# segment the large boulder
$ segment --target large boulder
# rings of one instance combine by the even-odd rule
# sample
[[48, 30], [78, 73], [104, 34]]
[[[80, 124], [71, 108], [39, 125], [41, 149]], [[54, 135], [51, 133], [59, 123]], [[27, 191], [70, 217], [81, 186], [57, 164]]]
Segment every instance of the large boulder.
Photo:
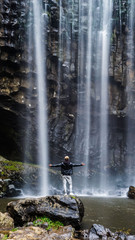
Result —
[[135, 199], [135, 187], [134, 186], [130, 186], [129, 189], [128, 193], [127, 194], [128, 197], [132, 199]]
[[14, 220], [10, 217], [8, 213], [1, 213], [0, 211], [0, 229], [10, 229], [14, 227]]
[[13, 201], [7, 204], [7, 210], [11, 216], [14, 220], [16, 226], [22, 226], [26, 223], [35, 220], [37, 216], [39, 217], [44, 216], [48, 217], [53, 220], [57, 220], [63, 222], [65, 226], [66, 225], [71, 225], [76, 229], [80, 228], [81, 223], [83, 215], [84, 215], [84, 207], [80, 199], [76, 197], [68, 196], [59, 195], [55, 196], [51, 196], [39, 198], [32, 198], [21, 200]]

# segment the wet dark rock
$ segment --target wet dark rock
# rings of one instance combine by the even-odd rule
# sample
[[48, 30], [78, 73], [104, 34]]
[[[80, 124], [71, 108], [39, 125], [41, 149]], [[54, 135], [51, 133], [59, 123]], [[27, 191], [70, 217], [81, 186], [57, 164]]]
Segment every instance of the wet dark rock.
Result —
[[130, 186], [129, 189], [128, 193], [127, 194], [128, 197], [132, 199], [135, 199], [135, 187], [134, 186]]
[[122, 240], [134, 240], [135, 238], [135, 236], [133, 235], [128, 235], [123, 232], [116, 232], [114, 233], [109, 230], [111, 229], [106, 228], [102, 225], [97, 224], [93, 224], [89, 232], [89, 238], [85, 238], [91, 240], [101, 239], [104, 240], [113, 240], [117, 239]]
[[127, 239], [126, 238], [126, 234], [122, 232], [121, 232], [118, 234], [120, 239], [123, 240]]
[[17, 189], [13, 183], [11, 179], [0, 179], [0, 198], [5, 197], [13, 197], [20, 196], [21, 194], [21, 190]]
[[79, 234], [78, 232], [78, 235], [75, 236], [80, 239], [85, 240], [89, 239], [89, 230], [87, 228], [86, 230], [82, 230]]
[[112, 237], [113, 233], [108, 229], [106, 228], [102, 225], [97, 224], [93, 224], [92, 228], [90, 229], [89, 238], [90, 239], [94, 239], [95, 236], [95, 239], [102, 238], [106, 236], [107, 237]]
[[38, 216], [44, 216], [48, 217], [53, 220], [57, 220], [62, 222], [66, 225], [71, 225], [76, 228], [76, 229], [81, 227], [80, 226], [84, 213], [84, 208], [82, 203], [80, 199], [76, 197], [66, 196], [62, 196], [64, 195], [58, 196], [51, 196], [42, 198], [32, 199], [27, 199], [15, 201], [8, 203], [7, 208], [7, 210], [10, 215], [14, 220], [15, 224], [21, 226], [30, 221], [32, 221]]
[[128, 240], [135, 240], [135, 234], [134, 236], [130, 235], [128, 237], [127, 235], [125, 239]]
[[12, 184], [8, 185], [8, 187], [6, 193], [5, 192], [5, 197], [16, 197], [21, 195], [21, 190], [14, 188], [16, 187]]

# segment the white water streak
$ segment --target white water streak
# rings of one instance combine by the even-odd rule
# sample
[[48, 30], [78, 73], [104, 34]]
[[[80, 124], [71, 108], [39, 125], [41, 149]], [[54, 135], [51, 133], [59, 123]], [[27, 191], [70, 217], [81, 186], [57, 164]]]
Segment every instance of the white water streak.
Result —
[[101, 32], [102, 40], [102, 56], [101, 75], [101, 107], [100, 126], [100, 136], [101, 146], [100, 144], [101, 150], [101, 163], [100, 161], [101, 167], [101, 176], [100, 185], [101, 189], [106, 189], [107, 180], [106, 177], [107, 172], [108, 152], [108, 79], [109, 59], [110, 40], [111, 26], [112, 6], [112, 1], [108, 0], [103, 0], [103, 27]]
[[127, 182], [128, 186], [134, 186], [135, 184], [135, 164], [134, 155], [132, 154], [130, 154], [134, 152], [134, 144], [135, 140], [134, 125], [131, 119], [132, 119], [132, 111], [135, 109], [132, 109], [133, 100], [134, 98], [134, 94], [132, 90], [134, 83], [133, 75], [132, 74], [135, 68], [134, 56], [135, 54], [134, 36], [135, 20], [135, 1], [133, 0], [128, 0], [128, 4], [130, 5], [129, 14], [129, 19], [128, 26], [129, 24], [128, 35], [128, 40], [126, 41], [129, 41], [127, 50], [128, 52], [129, 61], [129, 65], [127, 67], [128, 71], [127, 72], [127, 101], [128, 111], [127, 130], [127, 153], [126, 168], [127, 172], [126, 176], [127, 178]]
[[57, 97], [57, 101], [56, 116], [58, 117], [60, 110], [60, 98], [61, 82], [61, 76], [62, 72], [61, 65], [63, 54], [63, 48], [62, 33], [62, 28], [63, 24], [62, 21], [63, 11], [62, 4], [62, 0], [60, 0], [59, 9], [59, 55], [58, 70], [58, 82]]
[[40, 189], [41, 195], [47, 195], [48, 193], [48, 176], [47, 172], [48, 160], [48, 153], [47, 122], [47, 113], [46, 109], [47, 107], [46, 86], [46, 68], [45, 64], [46, 60], [46, 53], [45, 46], [46, 36], [44, 40], [43, 37], [43, 26], [42, 11], [41, 4], [39, 0], [33, 0], [33, 4], [34, 22], [34, 32], [35, 48], [36, 68], [37, 73], [38, 89], [38, 122], [39, 130], [38, 128], [39, 138], [39, 143], [38, 150], [39, 154], [38, 159], [39, 157], [39, 163], [41, 167], [43, 172], [42, 173], [40, 185]]
[[[92, 55], [92, 23], [93, 25], [92, 19], [93, 1], [91, 0], [89, 3], [88, 10], [89, 8], [88, 17], [88, 31], [87, 48], [87, 54], [86, 58], [87, 60], [86, 77], [86, 96], [85, 94], [86, 100], [86, 104], [87, 108], [86, 115], [86, 123], [85, 128], [86, 126], [86, 131], [85, 142], [86, 140], [85, 149], [85, 165], [86, 163], [85, 171], [88, 171], [88, 167], [90, 159], [89, 158], [90, 140], [90, 134], [91, 116], [91, 73]], [[87, 185], [85, 182], [85, 186]], [[87, 173], [86, 174], [87, 176]]]
[[[99, 117], [100, 125], [100, 138], [99, 149], [95, 149], [97, 153], [101, 152], [100, 161], [100, 171], [99, 176], [104, 176], [97, 181], [102, 189], [105, 188], [106, 180], [106, 173], [103, 168], [106, 167], [108, 159], [108, 137], [107, 139], [108, 133], [108, 79], [109, 57], [111, 27], [112, 9], [112, 1], [108, 0], [96, 1], [92, 0], [87, 2], [79, 1], [79, 32], [78, 55], [78, 93], [77, 124], [76, 135], [77, 141], [76, 147], [78, 152], [78, 145], [79, 147], [79, 155], [84, 154], [83, 160], [86, 164], [85, 169], [85, 180], [84, 187], [87, 191], [89, 187], [88, 177], [87, 179], [90, 164], [96, 159], [91, 159], [91, 148], [96, 146], [93, 138], [92, 140], [91, 129], [92, 128], [91, 123], [95, 124], [96, 129], [98, 129], [98, 116], [91, 116], [95, 111]], [[93, 88], [95, 91], [95, 98], [91, 103]], [[79, 141], [81, 136], [84, 140]], [[95, 123], [91, 122], [95, 120]]]

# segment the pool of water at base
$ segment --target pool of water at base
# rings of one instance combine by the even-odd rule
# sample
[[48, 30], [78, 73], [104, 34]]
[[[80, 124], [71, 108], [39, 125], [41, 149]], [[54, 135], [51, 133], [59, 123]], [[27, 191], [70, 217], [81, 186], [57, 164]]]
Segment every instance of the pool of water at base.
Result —
[[[82, 228], [85, 229], [90, 229], [93, 223], [94, 224], [100, 224], [107, 228], [109, 228], [112, 232], [121, 231], [126, 231], [128, 230], [131, 234], [135, 234], [135, 200], [133, 200], [126, 198], [115, 198], [99, 197], [83, 196], [79, 196], [79, 197], [82, 201], [83, 202], [85, 211], [82, 223]], [[0, 199], [0, 212], [4, 212], [6, 211], [6, 207], [9, 201], [17, 200], [16, 198], [12, 199], [7, 198], [3, 199]]]
[[108, 228], [113, 232], [119, 231], [119, 230], [123, 231], [127, 231], [128, 230], [131, 234], [135, 234], [135, 200], [130, 199], [126, 198], [121, 198], [91, 197], [80, 197], [84, 205], [85, 211], [84, 217], [83, 218], [82, 225], [83, 229], [89, 229], [94, 223], [103, 225], [104, 227]]

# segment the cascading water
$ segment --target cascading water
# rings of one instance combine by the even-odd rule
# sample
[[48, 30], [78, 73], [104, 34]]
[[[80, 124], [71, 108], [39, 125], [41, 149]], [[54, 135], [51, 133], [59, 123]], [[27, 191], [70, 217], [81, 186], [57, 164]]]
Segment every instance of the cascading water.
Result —
[[100, 168], [101, 177], [100, 182], [100, 188], [105, 190], [106, 191], [108, 187], [107, 186], [107, 182], [108, 182], [107, 178], [107, 174], [108, 152], [108, 73], [109, 65], [110, 45], [111, 27], [112, 9], [112, 5], [113, 7], [112, 1], [108, 0], [109, 1], [103, 0], [103, 7], [102, 5], [103, 13], [102, 20], [101, 41], [102, 46], [101, 50], [102, 52], [101, 57], [102, 55], [101, 62], [101, 96], [100, 117], [100, 150], [101, 154], [100, 159], [101, 157]]
[[[27, 117], [30, 119], [26, 126], [27, 131], [26, 131], [25, 135], [24, 146], [24, 161], [27, 162], [27, 156], [29, 156], [31, 153], [31, 142], [30, 138], [32, 138], [32, 118], [29, 110], [29, 112], [29, 115]], [[29, 73], [29, 78], [28, 80], [31, 86], [32, 86], [32, 71], [33, 67], [32, 60], [32, 47], [33, 31], [32, 27], [28, 28], [28, 50], [27, 48], [28, 54], [28, 61], [29, 65], [28, 66], [30, 70]], [[24, 195], [29, 195], [33, 194], [33, 190], [30, 183], [28, 184], [29, 183], [25, 184], [24, 183], [23, 189]], [[32, 13], [31, 15], [32, 9], [32, 5], [30, 2], [30, 10], [28, 18], [28, 25], [33, 21], [32, 18]], [[32, 95], [32, 91], [33, 89], [30, 89], [29, 92], [29, 97], [30, 95], [29, 102], [29, 109], [30, 110], [31, 109]], [[25, 100], [23, 94], [22, 97], [22, 102], [23, 104]], [[25, 171], [27, 171], [27, 166], [28, 168], [27, 164], [25, 167]], [[36, 84], [34, 87], [34, 90], [36, 89]], [[29, 152], [30, 154], [28, 154]]]
[[[111, 25], [113, 4], [113, 0], [90, 0], [71, 1], [66, 2], [66, 9], [64, 9], [62, 0], [59, 0], [59, 27], [58, 56], [59, 60], [58, 65], [58, 82], [57, 89], [55, 93], [57, 97], [56, 118], [59, 120], [58, 116], [60, 111], [60, 103], [61, 93], [69, 97], [69, 89], [71, 88], [64, 89], [64, 80], [69, 81], [72, 74], [72, 67], [75, 68], [76, 49], [74, 49], [74, 36], [78, 38], [78, 77], [77, 98], [78, 102], [77, 111], [76, 130], [75, 153], [75, 157], [74, 162], [85, 162], [86, 166], [84, 168], [84, 179], [80, 185], [82, 184], [83, 193], [95, 192], [95, 188], [98, 192], [102, 193], [106, 192], [110, 183], [108, 168], [109, 165], [108, 160], [109, 157], [108, 152], [108, 79], [111, 33]], [[39, 153], [40, 165], [46, 170], [48, 159], [47, 129], [46, 128], [47, 124], [46, 105], [47, 104], [45, 91], [46, 87], [46, 51], [44, 47], [46, 40], [46, 31], [44, 31], [47, 18], [47, 15], [44, 13], [39, 1], [33, 1], [34, 33], [36, 70], [38, 82], [38, 99], [39, 110], [38, 114], [39, 120]], [[48, 181], [47, 171], [45, 170], [40, 185], [41, 186], [40, 193], [45, 196], [48, 192], [46, 186], [48, 185], [47, 181]], [[94, 165], [96, 161], [98, 171], [96, 173], [96, 177], [89, 180], [89, 176], [95, 172], [90, 170]], [[131, 17], [129, 23], [131, 30], [134, 24], [132, 17], [134, 12], [133, 7], [133, 1], [129, 0], [132, 6]], [[122, 30], [121, 5], [121, 1], [118, 0], [120, 18], [120, 33]], [[129, 51], [133, 48], [133, 35], [131, 36], [132, 31], [130, 31], [129, 38], [132, 43], [132, 46]], [[128, 132], [127, 141], [130, 144], [132, 137]], [[59, 129], [60, 125], [55, 128], [56, 134]], [[63, 69], [65, 69], [66, 74], [64, 75]]]
[[128, 16], [128, 26], [127, 43], [128, 41], [127, 50], [127, 59], [128, 57], [127, 64], [127, 80], [128, 78], [127, 86], [126, 91], [127, 89], [127, 103], [128, 109], [127, 114], [128, 112], [127, 119], [127, 136], [126, 143], [127, 141], [126, 169], [126, 180], [127, 186], [133, 185], [134, 187], [135, 183], [135, 163], [134, 159], [135, 145], [135, 136], [134, 132], [135, 132], [134, 122], [133, 117], [134, 119], [134, 107], [133, 109], [134, 101], [134, 93], [133, 89], [135, 78], [134, 74], [135, 64], [134, 58], [135, 54], [135, 48], [134, 44], [135, 40], [135, 35], [134, 31], [135, 25], [135, 1], [133, 0], [128, 0], [129, 7]]
[[[79, 5], [79, 31], [78, 52], [78, 95], [77, 93], [78, 99], [77, 112], [76, 137], [77, 141], [76, 142], [76, 147], [75, 145], [76, 152], [75, 154], [77, 159], [81, 161], [85, 162], [86, 166], [85, 176], [89, 175], [88, 174], [87, 169], [88, 171], [89, 159], [89, 155], [90, 133], [90, 113], [91, 107], [90, 102], [91, 74], [91, 69], [92, 41], [91, 42], [92, 36], [92, 1], [87, 4], [80, 0]], [[81, 132], [84, 138], [83, 144], [80, 146], [79, 142], [80, 142], [80, 134]], [[84, 16], [85, 14], [86, 8], [88, 8], [88, 22], [86, 22], [86, 20]], [[87, 179], [85, 178], [83, 182], [84, 188], [87, 188]], [[84, 155], [82, 160], [81, 153], [82, 151]], [[86, 58], [87, 64], [86, 66], [85, 62], [85, 58]], [[83, 112], [84, 107], [85, 108], [85, 112], [83, 114]], [[87, 30], [87, 37], [86, 34], [86, 28]], [[88, 41], [86, 45], [85, 41]], [[79, 151], [78, 149], [79, 146]]]
[[33, 11], [34, 27], [33, 32], [34, 30], [34, 35], [35, 57], [35, 64], [37, 77], [37, 81], [38, 103], [38, 159], [41, 169], [41, 180], [39, 184], [39, 189], [40, 195], [47, 195], [48, 193], [48, 175], [47, 171], [48, 163], [48, 148], [47, 127], [47, 103], [46, 88], [47, 90], [46, 83], [46, 42], [47, 38], [45, 29], [46, 29], [47, 14], [43, 11], [42, 1], [37, 0], [33, 0], [32, 2], [33, 6]]
[[[89, 168], [94, 160], [92, 155], [91, 157], [91, 149], [94, 149], [96, 144], [92, 134], [93, 124], [95, 129], [99, 129], [99, 140], [98, 138], [99, 146], [98, 153], [100, 153], [99, 165], [99, 169], [98, 180], [96, 180], [97, 184], [96, 188], [100, 188], [104, 191], [106, 189], [107, 162], [108, 126], [108, 74], [109, 62], [111, 25], [112, 13], [112, 8], [113, 6], [112, 1], [96, 1], [79, 1], [79, 8], [80, 9], [79, 16], [79, 37], [78, 50], [79, 48], [78, 57], [78, 105], [77, 114], [76, 133], [76, 150], [77, 148], [76, 156], [78, 155], [81, 162], [83, 158], [83, 160], [86, 164], [85, 171], [85, 188], [84, 192], [93, 191], [88, 180], [89, 172]], [[98, 117], [93, 115], [98, 111]], [[95, 95], [95, 100], [93, 100], [93, 95]]]
[[56, 112], [56, 116], [58, 116], [60, 109], [60, 98], [61, 82], [62, 72], [61, 65], [63, 54], [63, 36], [62, 38], [63, 34], [62, 35], [63, 27], [63, 21], [64, 23], [63, 14], [62, 1], [60, 0], [59, 3], [59, 42], [58, 47], [59, 55], [58, 70], [58, 80], [57, 95], [57, 103]]

